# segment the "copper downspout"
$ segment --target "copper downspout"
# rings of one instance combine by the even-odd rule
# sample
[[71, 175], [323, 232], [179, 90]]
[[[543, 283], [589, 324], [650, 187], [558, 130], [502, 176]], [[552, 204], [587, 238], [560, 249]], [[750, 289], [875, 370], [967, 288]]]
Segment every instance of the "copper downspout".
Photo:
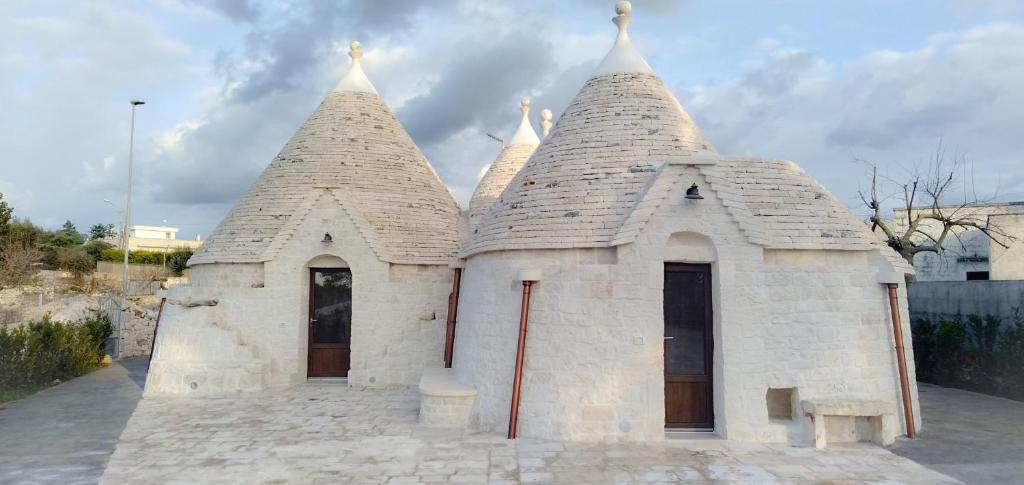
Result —
[[528, 320], [529, 305], [531, 292], [532, 281], [523, 281], [523, 290], [519, 331], [519, 338], [516, 358], [514, 379], [508, 433], [508, 439], [515, 439], [516, 437], [522, 375]]
[[149, 360], [151, 362], [154, 350], [155, 350], [155, 344], [159, 327], [159, 323], [162, 315], [162, 311], [166, 302], [166, 298], [161, 298], [160, 307], [159, 305], [158, 314], [155, 323], [153, 336], [150, 349]]
[[900, 379], [900, 383], [906, 426], [907, 437], [912, 439], [916, 437], [916, 429], [914, 421], [913, 412], [906, 361], [903, 336], [898, 303], [897, 283], [887, 283], [891, 315], [893, 326], [896, 353]]
[[454, 268], [453, 275], [453, 287], [452, 292], [449, 297], [448, 316], [446, 324], [446, 334], [444, 352], [444, 360], [445, 368], [452, 368], [455, 338], [455, 329], [458, 309], [462, 268]]

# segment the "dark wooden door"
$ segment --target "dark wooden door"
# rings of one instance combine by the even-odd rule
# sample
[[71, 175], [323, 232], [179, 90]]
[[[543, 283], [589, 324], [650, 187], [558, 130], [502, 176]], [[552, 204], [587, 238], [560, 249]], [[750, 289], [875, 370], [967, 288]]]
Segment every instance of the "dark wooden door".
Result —
[[713, 351], [711, 281], [711, 266], [706, 264], [692, 264], [666, 263], [664, 285], [664, 322], [665, 402], [666, 428], [703, 429], [713, 429], [714, 425], [712, 372], [713, 366]]
[[307, 377], [347, 377], [350, 364], [352, 297], [352, 278], [350, 270], [345, 268], [310, 268], [308, 366]]

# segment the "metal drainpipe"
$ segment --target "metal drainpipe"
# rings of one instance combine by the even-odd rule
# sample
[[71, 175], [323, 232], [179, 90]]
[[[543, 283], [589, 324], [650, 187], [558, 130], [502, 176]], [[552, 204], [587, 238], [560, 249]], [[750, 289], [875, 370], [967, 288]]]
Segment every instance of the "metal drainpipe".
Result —
[[462, 268], [454, 268], [453, 273], [453, 289], [449, 301], [448, 316], [446, 324], [446, 335], [444, 353], [444, 360], [445, 368], [452, 368], [455, 338], [455, 331], [458, 309]]
[[907, 371], [902, 329], [898, 303], [897, 283], [886, 283], [889, 298], [891, 317], [893, 327], [896, 353], [900, 379], [900, 383], [906, 426], [907, 437], [911, 439], [916, 438], [916, 427], [914, 421], [912, 403], [909, 386], [909, 380]]
[[525, 355], [525, 347], [527, 332], [529, 305], [532, 285], [534, 281], [529, 281], [523, 280], [523, 289], [519, 330], [519, 338], [516, 358], [514, 379], [508, 431], [508, 439], [515, 439], [517, 431], [518, 412], [519, 408], [523, 364]]

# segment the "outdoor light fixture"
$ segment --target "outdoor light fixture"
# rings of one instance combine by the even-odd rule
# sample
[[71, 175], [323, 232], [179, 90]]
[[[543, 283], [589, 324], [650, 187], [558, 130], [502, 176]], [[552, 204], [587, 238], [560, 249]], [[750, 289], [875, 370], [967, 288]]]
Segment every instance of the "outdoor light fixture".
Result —
[[324, 235], [323, 240], [322, 238], [321, 243], [328, 244], [332, 243], [333, 239], [331, 235], [330, 234], [325, 232]]
[[694, 183], [691, 187], [687, 189], [685, 196], [686, 199], [695, 200], [704, 199], [704, 197], [699, 194], [699, 190], [698, 186]]

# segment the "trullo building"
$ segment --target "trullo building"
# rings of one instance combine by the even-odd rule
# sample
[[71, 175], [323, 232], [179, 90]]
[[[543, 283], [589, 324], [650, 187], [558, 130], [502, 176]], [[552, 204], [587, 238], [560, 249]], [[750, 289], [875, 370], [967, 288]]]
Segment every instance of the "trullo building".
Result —
[[450, 279], [449, 262], [458, 250], [460, 210], [452, 195], [380, 97], [360, 66], [360, 44], [352, 43], [352, 68], [303, 124], [189, 262], [190, 285], [176, 289], [169, 295], [147, 384], [147, 392], [210, 392], [292, 385], [313, 377], [347, 377], [350, 384], [373, 385], [413, 384], [419, 379], [422, 368], [440, 359]]
[[[521, 102], [522, 119], [515, 132], [481, 178], [469, 202], [468, 214], [470, 227], [475, 226], [490, 208], [536, 148], [540, 141], [530, 123], [528, 118], [530, 105], [529, 98], [524, 98]], [[551, 112], [545, 109], [542, 115], [545, 130], [549, 129]]]
[[[327, 369], [350, 351], [349, 385], [421, 384], [421, 423], [461, 424], [511, 435], [589, 441], [651, 441], [665, 439], [666, 430], [703, 430], [734, 440], [825, 443], [829, 439], [871, 439], [884, 443], [920, 423], [911, 352], [904, 356], [900, 332], [909, 335], [902, 275], [913, 271], [840, 202], [792, 162], [719, 154], [629, 40], [630, 4], [619, 1], [614, 21], [619, 31], [612, 48], [542, 141], [525, 120], [482, 180], [462, 225], [456, 204], [359, 70], [357, 48], [352, 70], [297, 133], [192, 261], [192, 285], [173, 290], [146, 392], [198, 392], [294, 385], [315, 376], [317, 340], [308, 333], [324, 318], [342, 318], [352, 329], [342, 354], [323, 353]], [[444, 345], [454, 347], [450, 370], [438, 370]], [[456, 319], [446, 336], [447, 307]]]

